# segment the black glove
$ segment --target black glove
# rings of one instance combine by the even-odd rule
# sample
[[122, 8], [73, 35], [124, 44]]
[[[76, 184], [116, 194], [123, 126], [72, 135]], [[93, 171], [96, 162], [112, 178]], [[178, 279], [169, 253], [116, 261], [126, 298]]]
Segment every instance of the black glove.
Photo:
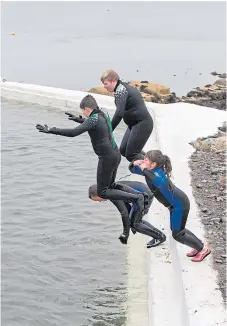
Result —
[[42, 126], [44, 125], [37, 124], [36, 127], [39, 131], [39, 132], [48, 133], [53, 133], [53, 132], [55, 128], [50, 128], [46, 125]]
[[81, 116], [82, 115], [78, 116], [78, 117], [68, 112], [66, 112], [64, 113], [70, 117], [68, 119], [76, 122], [82, 124], [84, 121], [86, 119]]

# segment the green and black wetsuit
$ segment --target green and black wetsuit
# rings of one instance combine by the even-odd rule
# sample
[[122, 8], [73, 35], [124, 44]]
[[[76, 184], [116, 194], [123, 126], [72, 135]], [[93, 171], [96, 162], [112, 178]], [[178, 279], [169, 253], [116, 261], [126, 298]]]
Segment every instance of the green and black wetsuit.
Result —
[[140, 210], [143, 210], [144, 206], [144, 197], [138, 192], [132, 191], [133, 189], [122, 185], [118, 185], [115, 181], [117, 170], [121, 160], [121, 155], [113, 137], [112, 128], [110, 120], [103, 111], [98, 108], [93, 110], [88, 119], [84, 119], [78, 127], [70, 129], [50, 128], [48, 133], [69, 137], [75, 137], [85, 132], [89, 134], [94, 151], [99, 158], [97, 172], [97, 177], [98, 195], [104, 199], [117, 200], [126, 200], [137, 203]]

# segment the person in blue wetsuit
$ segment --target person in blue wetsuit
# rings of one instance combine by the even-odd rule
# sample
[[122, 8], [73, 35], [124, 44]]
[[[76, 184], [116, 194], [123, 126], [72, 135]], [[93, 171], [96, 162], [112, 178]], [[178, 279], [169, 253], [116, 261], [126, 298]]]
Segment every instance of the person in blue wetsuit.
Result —
[[37, 124], [36, 127], [42, 133], [59, 135], [69, 137], [76, 137], [88, 131], [94, 151], [98, 157], [97, 180], [97, 187], [98, 195], [103, 198], [113, 200], [129, 200], [136, 204], [138, 212], [142, 214], [145, 208], [144, 203], [144, 199], [147, 195], [132, 189], [124, 185], [118, 185], [115, 181], [117, 170], [121, 160], [121, 155], [114, 139], [110, 121], [107, 115], [103, 111], [99, 109], [96, 101], [94, 97], [90, 95], [87, 95], [81, 100], [80, 107], [86, 119], [82, 117], [74, 117], [68, 113], [70, 119], [81, 124], [78, 127], [70, 129], [50, 128], [46, 125]]
[[171, 162], [168, 156], [162, 154], [162, 152], [158, 150], [152, 150], [146, 153], [144, 160], [139, 160], [132, 162], [129, 166], [129, 170], [134, 173], [144, 176], [147, 184], [157, 200], [170, 210], [170, 222], [173, 238], [177, 241], [192, 248], [192, 250], [186, 255], [189, 257], [193, 257], [191, 261], [198, 262], [202, 261], [205, 257], [211, 253], [210, 249], [204, 245], [202, 241], [195, 236], [192, 232], [185, 228], [190, 208], [190, 201], [185, 193], [174, 185], [170, 179], [170, 174], [172, 170]]
[[151, 134], [153, 129], [153, 120], [145, 104], [145, 102], [139, 90], [135, 87], [126, 82], [123, 82], [115, 71], [111, 70], [107, 70], [102, 74], [101, 79], [105, 89], [109, 92], [114, 92], [114, 98], [116, 107], [116, 111], [112, 119], [112, 128], [114, 131], [122, 119], [128, 127], [123, 137], [120, 147], [121, 155], [125, 157], [130, 162], [137, 159], [143, 159], [144, 155], [143, 148]]
[[[123, 232], [120, 236], [119, 239], [123, 244], [127, 244], [128, 239], [130, 230], [130, 226], [133, 233], [138, 232], [153, 238], [147, 243], [147, 248], [155, 247], [162, 243], [166, 240], [166, 235], [146, 221], [142, 219], [144, 215], [140, 214], [136, 214], [136, 205], [127, 201], [119, 200], [111, 200], [111, 201], [119, 211], [121, 215], [123, 227]], [[145, 183], [137, 181], [131, 180], [123, 180], [116, 183], [120, 184], [125, 185], [137, 191], [148, 194], [146, 209], [143, 214], [147, 214], [152, 203], [153, 199], [153, 194]], [[98, 195], [97, 190], [97, 186], [98, 185], [94, 184], [89, 187], [88, 195], [91, 200], [101, 202], [105, 200]]]

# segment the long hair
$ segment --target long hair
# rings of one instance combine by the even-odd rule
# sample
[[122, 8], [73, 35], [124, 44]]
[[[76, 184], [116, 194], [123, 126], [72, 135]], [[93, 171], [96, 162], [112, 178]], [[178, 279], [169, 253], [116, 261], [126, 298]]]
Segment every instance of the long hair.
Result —
[[164, 170], [164, 172], [167, 177], [169, 186], [172, 191], [173, 189], [173, 185], [170, 179], [172, 170], [172, 166], [170, 158], [166, 155], [162, 155], [164, 154], [159, 150], [151, 150], [146, 153], [145, 157], [147, 157], [150, 162], [158, 164], [157, 165], [157, 167], [162, 167]]

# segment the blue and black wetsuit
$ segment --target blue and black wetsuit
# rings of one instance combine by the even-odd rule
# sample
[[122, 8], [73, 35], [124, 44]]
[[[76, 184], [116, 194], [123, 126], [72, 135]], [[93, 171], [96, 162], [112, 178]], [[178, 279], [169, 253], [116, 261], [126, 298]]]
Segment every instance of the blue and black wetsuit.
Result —
[[199, 251], [203, 250], [203, 245], [202, 241], [195, 236], [192, 232], [185, 228], [190, 207], [190, 203], [188, 198], [186, 194], [181, 190], [174, 185], [166, 176], [162, 167], [157, 168], [150, 170], [145, 169], [142, 171], [139, 166], [135, 166], [131, 163], [129, 166], [129, 170], [133, 173], [145, 176], [146, 182], [148, 186], [154, 195], [155, 198], [162, 204], [169, 209], [170, 213], [170, 224], [173, 236], [175, 240], [190, 247]]
[[112, 120], [112, 125], [113, 131], [122, 120], [122, 118], [128, 127], [122, 140], [120, 147], [120, 151], [122, 156], [126, 157], [129, 162], [138, 159], [143, 159], [144, 155], [142, 150], [151, 134], [153, 129], [153, 120], [146, 106], [143, 98], [140, 92], [136, 88], [129, 84], [120, 80], [119, 80], [114, 90], [114, 95], [116, 107], [116, 111]]
[[121, 156], [113, 136], [111, 124], [109, 117], [106, 116], [103, 111], [98, 108], [93, 110], [88, 119], [82, 119], [80, 126], [72, 129], [60, 129], [55, 127], [50, 129], [48, 133], [69, 137], [74, 137], [86, 132], [89, 134], [94, 151], [99, 158], [97, 172], [97, 177], [98, 195], [103, 198], [117, 200], [130, 200], [137, 203], [139, 206], [144, 208], [144, 197], [137, 193], [131, 193], [129, 188], [124, 189], [116, 184], [115, 181], [117, 170], [121, 160]]
[[[130, 226], [136, 231], [143, 234], [151, 237], [155, 239], [165, 238], [165, 235], [159, 230], [153, 226], [148, 222], [142, 219], [142, 214], [136, 214], [137, 209], [134, 203], [132, 206], [129, 202], [120, 200], [115, 201], [111, 200], [111, 201], [116, 207], [120, 213], [122, 218], [123, 228], [124, 228], [123, 232], [127, 237], [129, 234]], [[147, 194], [147, 204], [146, 213], [147, 213], [152, 203], [153, 199], [153, 195], [147, 185], [139, 181], [134, 181], [126, 180], [116, 182], [121, 185], [125, 185], [139, 192]], [[128, 219], [131, 213], [131, 221]]]

